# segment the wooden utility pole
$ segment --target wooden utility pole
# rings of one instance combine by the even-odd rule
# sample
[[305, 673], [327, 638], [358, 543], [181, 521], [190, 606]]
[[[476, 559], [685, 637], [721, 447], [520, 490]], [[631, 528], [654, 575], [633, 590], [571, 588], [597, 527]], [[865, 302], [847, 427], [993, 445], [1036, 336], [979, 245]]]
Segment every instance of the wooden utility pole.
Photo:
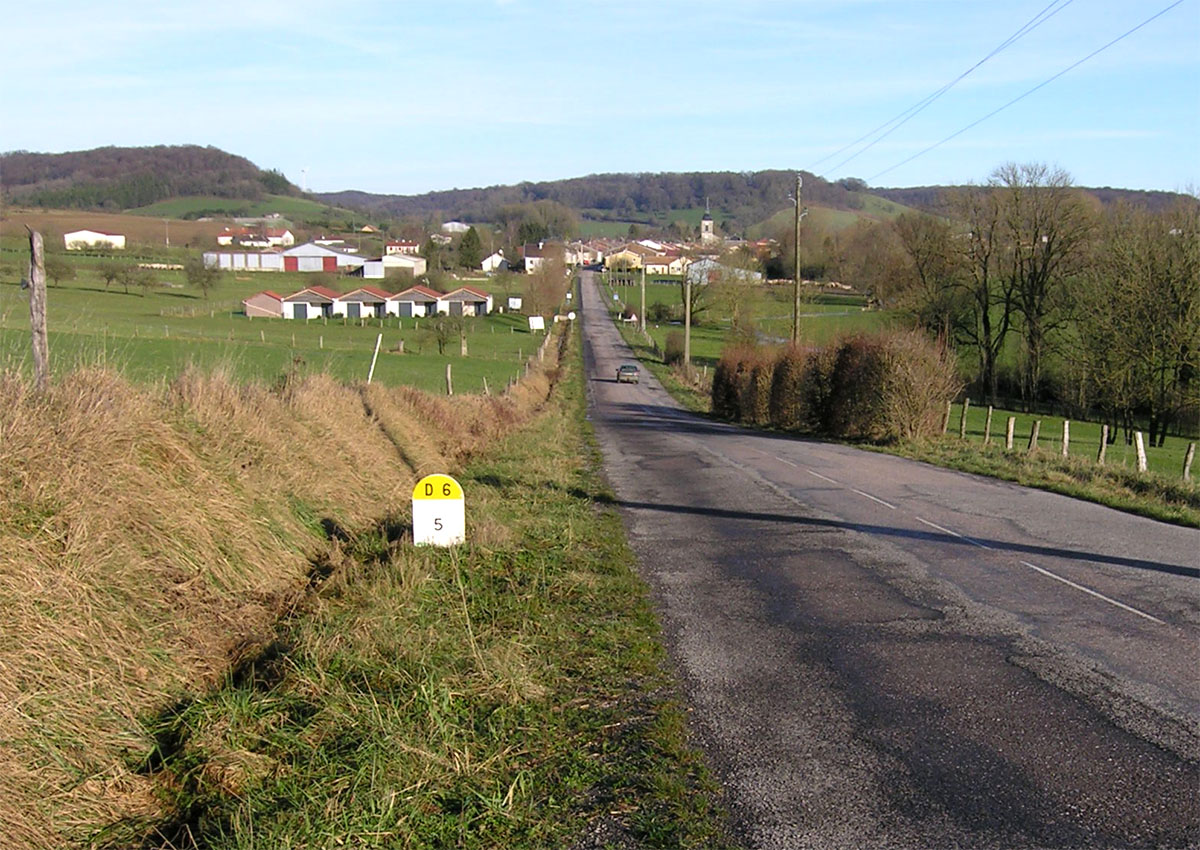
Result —
[[46, 281], [44, 261], [44, 248], [42, 234], [26, 226], [29, 233], [30, 255], [28, 280], [31, 292], [30, 309], [33, 355], [36, 385], [38, 390], [43, 392], [48, 388], [49, 372], [49, 359], [46, 323]]
[[644, 334], [646, 330], [646, 319], [645, 315], [646, 311], [645, 267], [643, 264], [641, 276], [641, 298], [639, 319], [640, 323], [640, 331]]
[[803, 209], [801, 201], [802, 177], [798, 172], [796, 178], [795, 215], [794, 278], [793, 319], [791, 333], [791, 341], [793, 345], [798, 344], [799, 340], [800, 297], [801, 279], [800, 254], [800, 243], [801, 221], [807, 211]]
[[692, 300], [692, 284], [690, 275], [685, 274], [685, 324], [684, 347], [684, 360], [685, 374], [690, 375], [691, 360], [690, 355], [690, 342], [691, 322]]

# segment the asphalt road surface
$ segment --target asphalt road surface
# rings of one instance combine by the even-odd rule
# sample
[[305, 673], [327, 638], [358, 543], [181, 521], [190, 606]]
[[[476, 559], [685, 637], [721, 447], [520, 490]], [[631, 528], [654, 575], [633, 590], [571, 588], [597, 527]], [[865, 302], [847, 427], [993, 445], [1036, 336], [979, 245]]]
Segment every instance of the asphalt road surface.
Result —
[[591, 415], [643, 574], [653, 590], [672, 656], [686, 690], [695, 734], [724, 786], [737, 831], [748, 846], [766, 848], [866, 848], [1189, 847], [1200, 843], [1200, 534], [1048, 493], [852, 448], [742, 429], [683, 412], [645, 369], [638, 385], [615, 382], [616, 366], [632, 359], [607, 315], [593, 275], [584, 274], [582, 310]]

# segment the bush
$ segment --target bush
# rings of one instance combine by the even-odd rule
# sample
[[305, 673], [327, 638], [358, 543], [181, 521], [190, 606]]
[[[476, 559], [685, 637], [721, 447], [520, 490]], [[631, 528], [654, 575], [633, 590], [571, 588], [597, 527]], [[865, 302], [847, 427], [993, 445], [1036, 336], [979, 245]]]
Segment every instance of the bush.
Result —
[[672, 319], [672, 311], [669, 305], [660, 302], [656, 302], [647, 308], [647, 319], [653, 322], [660, 323], [668, 321]]
[[685, 352], [685, 341], [683, 332], [679, 331], [671, 331], [666, 338], [663, 358], [664, 364], [671, 365], [683, 364]]
[[770, 420], [770, 404], [772, 380], [775, 364], [772, 356], [757, 352], [754, 360], [748, 363], [745, 371], [746, 379], [741, 389], [742, 395], [741, 404], [742, 420], [757, 425], [767, 424]]
[[769, 421], [773, 426], [786, 430], [803, 430], [806, 417], [804, 386], [804, 378], [808, 359], [814, 355], [813, 350], [790, 346], [782, 351], [776, 361], [773, 372], [769, 403]]

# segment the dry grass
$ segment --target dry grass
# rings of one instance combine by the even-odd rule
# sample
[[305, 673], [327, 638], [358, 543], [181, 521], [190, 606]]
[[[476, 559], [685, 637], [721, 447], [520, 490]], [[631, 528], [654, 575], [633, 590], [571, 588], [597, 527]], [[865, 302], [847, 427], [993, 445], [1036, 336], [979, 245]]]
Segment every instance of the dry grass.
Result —
[[[387, 516], [407, 515], [412, 485], [421, 473], [453, 470], [459, 461], [534, 413], [545, 400], [556, 359], [553, 348], [528, 378], [502, 397], [441, 399], [406, 389], [344, 386], [320, 375], [276, 388], [237, 384], [221, 374], [187, 373], [168, 385], [136, 388], [109, 371], [77, 371], [40, 395], [14, 374], [0, 374], [0, 835], [5, 849], [71, 846], [100, 824], [160, 817], [150, 780], [138, 771], [155, 744], [142, 725], [151, 714], [211, 688], [249, 647], [255, 646], [306, 587], [312, 563], [333, 527], [362, 527]], [[522, 690], [520, 657], [485, 658], [510, 689]], [[230, 764], [221, 781], [230, 784], [263, 765]]]

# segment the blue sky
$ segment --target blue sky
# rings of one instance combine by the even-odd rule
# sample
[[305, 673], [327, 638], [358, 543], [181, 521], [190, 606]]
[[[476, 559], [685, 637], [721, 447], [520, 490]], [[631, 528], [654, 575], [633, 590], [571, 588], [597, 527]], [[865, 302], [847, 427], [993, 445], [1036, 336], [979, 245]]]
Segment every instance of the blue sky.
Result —
[[1017, 0], [994, 2], [927, 0], [696, 0], [356, 2], [187, 2], [128, 0], [106, 4], [43, 0], [6, 9], [0, 68], [0, 150], [65, 151], [108, 145], [203, 144], [234, 152], [320, 192], [345, 189], [405, 193], [623, 172], [803, 169], [821, 173], [855, 151], [823, 158], [937, 90], [984, 57], [1044, 9], [1056, 13], [980, 67], [920, 114], [828, 177], [861, 177], [877, 187], [980, 182], [1003, 162], [1043, 162], [1064, 167], [1080, 185], [1177, 190], [1200, 188], [1200, 0], [1186, 0], [1152, 23], [996, 116], [907, 164], [887, 170], [1001, 106], [1168, 6], [1173, 1]]

